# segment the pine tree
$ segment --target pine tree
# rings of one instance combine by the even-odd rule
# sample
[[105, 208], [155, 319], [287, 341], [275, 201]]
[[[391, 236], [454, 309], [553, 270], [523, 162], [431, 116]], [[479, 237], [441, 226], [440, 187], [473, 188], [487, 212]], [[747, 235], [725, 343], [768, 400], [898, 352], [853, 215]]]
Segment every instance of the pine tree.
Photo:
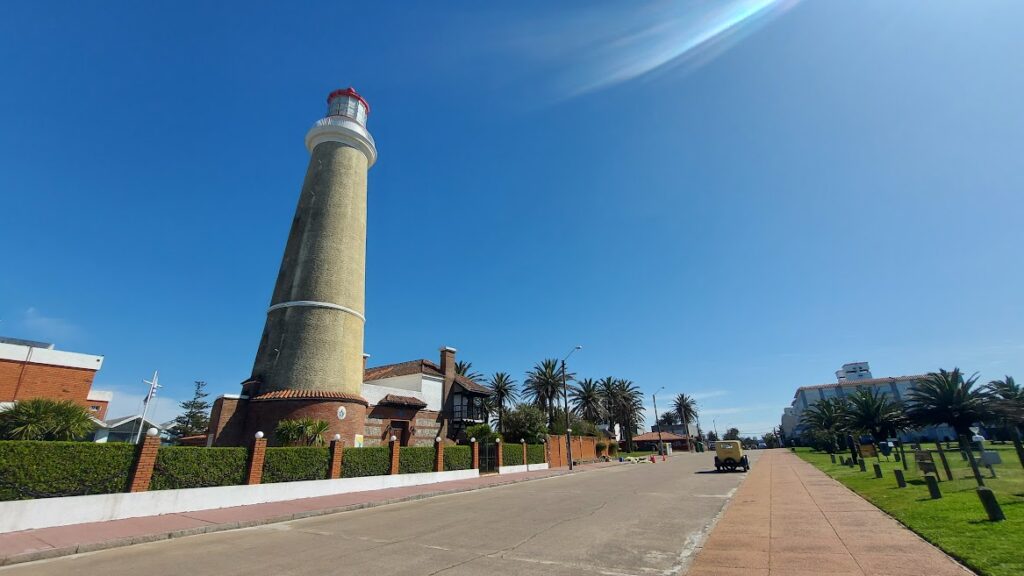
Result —
[[209, 395], [204, 390], [206, 386], [206, 381], [195, 381], [195, 390], [193, 399], [181, 402], [180, 407], [185, 411], [174, 419], [175, 423], [171, 429], [172, 434], [177, 437], [191, 436], [207, 433], [209, 425], [209, 411], [212, 404], [202, 399]]

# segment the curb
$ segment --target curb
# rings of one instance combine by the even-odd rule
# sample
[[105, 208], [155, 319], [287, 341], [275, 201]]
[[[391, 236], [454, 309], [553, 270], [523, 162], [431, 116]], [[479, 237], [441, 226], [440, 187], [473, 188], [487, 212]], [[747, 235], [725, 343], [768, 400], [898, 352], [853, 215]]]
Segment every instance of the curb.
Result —
[[371, 502], [366, 502], [251, 520], [224, 523], [185, 529], [147, 534], [84, 544], [39, 550], [0, 557], [0, 567], [4, 567], [31, 562], [145, 543], [258, 526], [377, 507], [447, 495], [470, 492], [521, 483], [562, 477], [573, 474], [597, 471], [603, 468], [584, 470], [564, 471], [537, 478], [518, 478], [487, 485], [434, 491]]

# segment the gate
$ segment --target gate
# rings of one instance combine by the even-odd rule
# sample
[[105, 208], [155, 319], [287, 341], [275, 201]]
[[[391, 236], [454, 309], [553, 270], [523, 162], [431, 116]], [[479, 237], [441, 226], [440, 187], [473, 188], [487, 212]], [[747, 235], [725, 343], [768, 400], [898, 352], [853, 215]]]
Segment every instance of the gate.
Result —
[[496, 443], [490, 444], [481, 444], [479, 447], [479, 473], [497, 472], [497, 451], [500, 446]]

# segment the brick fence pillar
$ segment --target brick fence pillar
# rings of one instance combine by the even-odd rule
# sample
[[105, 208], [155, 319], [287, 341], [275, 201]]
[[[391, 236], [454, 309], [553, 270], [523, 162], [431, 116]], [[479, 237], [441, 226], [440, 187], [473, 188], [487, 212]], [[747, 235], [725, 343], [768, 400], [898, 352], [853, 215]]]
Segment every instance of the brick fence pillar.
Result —
[[399, 473], [400, 469], [400, 444], [398, 441], [396, 436], [392, 436], [389, 443], [390, 449], [390, 463], [389, 474], [394, 475]]
[[334, 479], [341, 478], [343, 461], [343, 453], [344, 447], [343, 443], [340, 439], [340, 435], [336, 435], [334, 440], [330, 444], [330, 465], [328, 479]]
[[521, 440], [522, 452], [522, 464], [524, 465], [528, 464], [528, 460], [527, 445], [525, 439]]
[[262, 432], [257, 432], [249, 455], [246, 482], [247, 485], [261, 484], [267, 443]]
[[472, 448], [472, 469], [479, 469], [480, 464], [479, 459], [479, 444], [474, 438], [471, 442]]
[[444, 471], [444, 443], [440, 437], [435, 437], [435, 451], [434, 472], [440, 472]]
[[154, 427], [148, 431], [142, 443], [138, 444], [130, 479], [129, 492], [139, 492], [148, 491], [150, 484], [160, 444], [160, 439]]
[[500, 469], [503, 465], [503, 456], [502, 443], [500, 439], [496, 439], [496, 466]]

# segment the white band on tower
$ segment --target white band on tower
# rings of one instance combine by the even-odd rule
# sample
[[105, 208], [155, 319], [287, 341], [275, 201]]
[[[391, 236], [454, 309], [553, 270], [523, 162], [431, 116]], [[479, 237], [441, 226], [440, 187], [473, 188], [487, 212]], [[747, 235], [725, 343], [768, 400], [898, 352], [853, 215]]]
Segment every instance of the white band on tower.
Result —
[[338, 142], [361, 151], [367, 158], [369, 167], [375, 163], [377, 156], [374, 140], [365, 127], [350, 118], [342, 116], [328, 116], [317, 121], [307, 134], [305, 140], [307, 148], [310, 153], [320, 143], [329, 141]]
[[269, 307], [267, 313], [280, 309], [295, 307], [305, 307], [324, 308], [338, 310], [352, 315], [365, 322], [364, 315], [350, 308], [332, 303], [313, 301], [292, 301], [275, 304]]

